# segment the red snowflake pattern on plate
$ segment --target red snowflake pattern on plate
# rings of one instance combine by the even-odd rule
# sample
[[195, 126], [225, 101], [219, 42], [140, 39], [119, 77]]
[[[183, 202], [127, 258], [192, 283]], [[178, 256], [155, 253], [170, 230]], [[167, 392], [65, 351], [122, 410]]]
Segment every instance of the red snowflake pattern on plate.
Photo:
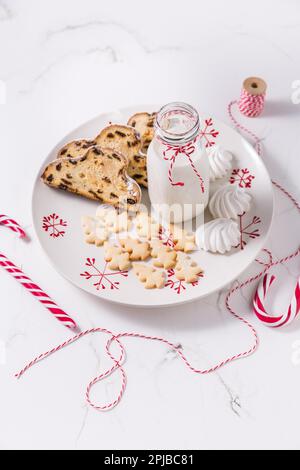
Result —
[[239, 187], [242, 188], [251, 188], [253, 179], [255, 178], [255, 176], [250, 174], [250, 171], [246, 168], [242, 169], [236, 168], [237, 169], [233, 169], [229, 181], [232, 184], [238, 183]]
[[257, 216], [253, 216], [253, 217], [250, 223], [246, 223], [246, 225], [244, 225], [245, 212], [241, 215], [239, 215], [239, 226], [241, 235], [240, 236], [240, 242], [238, 246], [241, 250], [243, 250], [247, 243], [248, 239], [254, 239], [260, 237], [260, 235], [259, 228], [255, 227], [261, 223], [261, 219]]
[[173, 235], [169, 230], [162, 226], [159, 232], [159, 238], [163, 243], [166, 247], [167, 246], [171, 248], [174, 248], [175, 244], [173, 239]]
[[213, 127], [213, 120], [210, 118], [204, 121], [204, 125], [205, 124], [203, 128], [200, 128], [200, 139], [203, 139], [205, 142], [205, 146], [207, 147], [211, 147], [216, 144], [215, 143], [215, 139], [219, 136], [219, 131], [215, 130]]
[[90, 268], [94, 271], [92, 272], [85, 271], [79, 275], [83, 277], [87, 280], [94, 279], [97, 281], [93, 285], [97, 290], [109, 288], [112, 290], [115, 289], [119, 289], [120, 282], [114, 278], [117, 276], [127, 277], [129, 272], [125, 270], [121, 271], [108, 271], [106, 262], [102, 270], [97, 267], [95, 258], [87, 258], [85, 265]]
[[[169, 269], [167, 272], [167, 280], [164, 287], [168, 287], [173, 290], [179, 295], [183, 293], [186, 289], [188, 285], [193, 286], [193, 287], [197, 286], [199, 282], [198, 280], [194, 282], [190, 283], [186, 283], [185, 281], [179, 280], [175, 277], [175, 273], [174, 269]], [[199, 273], [197, 277], [201, 278], [205, 275], [203, 273]]]
[[43, 217], [42, 223], [42, 227], [45, 231], [45, 232], [49, 233], [50, 237], [56, 238], [63, 237], [65, 234], [65, 230], [61, 229], [67, 226], [67, 222], [60, 218], [57, 214], [53, 213], [48, 216]]

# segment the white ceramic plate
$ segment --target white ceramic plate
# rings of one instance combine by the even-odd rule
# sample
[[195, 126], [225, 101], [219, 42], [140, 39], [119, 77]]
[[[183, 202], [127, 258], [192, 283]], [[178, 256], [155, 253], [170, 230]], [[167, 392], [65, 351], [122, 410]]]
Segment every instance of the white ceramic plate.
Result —
[[149, 307], [170, 306], [198, 299], [221, 289], [238, 277], [253, 261], [265, 244], [272, 221], [273, 211], [273, 193], [271, 181], [266, 169], [260, 158], [251, 146], [234, 130], [216, 119], [202, 116], [202, 139], [208, 145], [220, 144], [234, 154], [233, 170], [221, 183], [227, 182], [247, 188], [253, 198], [252, 210], [240, 218], [242, 232], [240, 245], [227, 255], [212, 254], [200, 251], [193, 253], [192, 256], [204, 270], [204, 275], [193, 285], [177, 280], [172, 271], [169, 271], [167, 285], [161, 290], [146, 290], [136, 277], [133, 272], [111, 272], [105, 268], [103, 249], [84, 243], [81, 227], [81, 215], [94, 215], [98, 203], [47, 187], [40, 180], [42, 169], [47, 163], [56, 158], [58, 150], [68, 141], [81, 138], [91, 138], [98, 134], [100, 130], [110, 122], [125, 123], [134, 112], [158, 110], [153, 106], [137, 106], [110, 113], [103, 114], [81, 126], [66, 136], [50, 153], [40, 169], [34, 186], [32, 207], [34, 227], [42, 247], [57, 270], [65, 277], [80, 288], [102, 299], [126, 305]]

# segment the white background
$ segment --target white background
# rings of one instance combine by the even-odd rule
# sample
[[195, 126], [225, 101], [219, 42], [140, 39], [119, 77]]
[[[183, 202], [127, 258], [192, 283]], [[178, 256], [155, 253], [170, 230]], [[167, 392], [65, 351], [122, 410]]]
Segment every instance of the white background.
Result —
[[[300, 200], [299, 179], [299, 125], [300, 105], [291, 103], [292, 83], [300, 78], [299, 60], [300, 46], [300, 6], [298, 1], [239, 1], [169, 0], [146, 2], [134, 0], [109, 2], [96, 0], [0, 0], [0, 76], [7, 88], [6, 104], [0, 105], [1, 160], [0, 211], [11, 215], [25, 226], [31, 238], [30, 244], [21, 242], [5, 229], [1, 230], [1, 250], [16, 261], [68, 311], [76, 318], [82, 328], [104, 326], [117, 331], [130, 330], [162, 335], [182, 344], [197, 366], [204, 366], [247, 348], [251, 340], [247, 329], [230, 317], [224, 306], [224, 292], [184, 307], [158, 311], [138, 311], [109, 305], [80, 291], [59, 276], [42, 253], [33, 232], [30, 208], [33, 181], [41, 162], [55, 143], [76, 126], [104, 111], [146, 102], [186, 101], [228, 123], [226, 107], [230, 100], [238, 96], [243, 79], [250, 75], [263, 76], [269, 87], [264, 116], [246, 123], [264, 139], [265, 162], [272, 176], [288, 188]], [[191, 374], [164, 346], [127, 339], [128, 359], [126, 366], [129, 382], [124, 400], [114, 411], [100, 414], [88, 408], [84, 400], [85, 386], [91, 377], [109, 364], [103, 354], [104, 337], [90, 337], [56, 355], [33, 369], [18, 383], [12, 374], [36, 355], [71, 335], [3, 271], [0, 275], [1, 295], [0, 338], [2, 342], [0, 364], [0, 448], [70, 449], [203, 448], [299, 448], [300, 337], [299, 322], [283, 331], [267, 330], [253, 318], [250, 305], [252, 288], [243, 290], [233, 301], [234, 308], [258, 327], [261, 345], [254, 357], [233, 364], [212, 375], [202, 377]], [[287, 254], [299, 245], [299, 216], [289, 203], [276, 193], [276, 216], [268, 245], [277, 257]], [[274, 309], [279, 312], [287, 303], [299, 274], [299, 258], [285, 266], [275, 270], [281, 276], [275, 287]], [[100, 401], [109, 398], [117, 388], [117, 377], [111, 377], [105, 384], [97, 386], [92, 396]], [[243, 278], [258, 270], [255, 263]]]

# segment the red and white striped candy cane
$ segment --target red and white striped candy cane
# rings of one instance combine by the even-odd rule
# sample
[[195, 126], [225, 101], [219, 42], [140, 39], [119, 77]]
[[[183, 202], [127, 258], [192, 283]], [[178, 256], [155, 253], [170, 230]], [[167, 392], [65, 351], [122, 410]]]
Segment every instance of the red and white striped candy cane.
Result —
[[268, 313], [267, 309], [265, 305], [266, 300], [268, 291], [275, 279], [276, 279], [274, 275], [269, 274], [265, 274], [261, 280], [256, 291], [253, 302], [253, 306], [254, 312], [258, 318], [260, 320], [267, 326], [277, 328], [288, 325], [298, 316], [300, 309], [300, 277], [298, 281], [289, 306], [285, 314], [275, 316]]
[[0, 265], [10, 274], [28, 291], [41, 303], [49, 310], [52, 315], [65, 326], [69, 328], [76, 328], [77, 326], [73, 319], [56, 304], [37, 284], [33, 283], [31, 279], [27, 276], [13, 263], [7, 258], [4, 254], [0, 253]]
[[24, 238], [26, 237], [26, 233], [25, 232], [19, 224], [14, 220], [5, 215], [1, 215], [0, 213], [0, 224], [4, 225], [5, 226], [14, 232], [19, 234], [20, 238]]
[[[20, 283], [22, 284], [24, 288], [40, 301], [50, 312], [55, 318], [68, 328], [77, 328], [77, 325], [73, 319], [65, 312], [37, 285], [28, 277], [11, 261], [7, 258], [4, 254], [0, 253], [0, 266], [2, 267]], [[14, 232], [19, 234], [20, 238], [26, 238], [26, 233], [18, 223], [12, 219], [4, 215], [0, 215], [0, 224], [2, 224]]]

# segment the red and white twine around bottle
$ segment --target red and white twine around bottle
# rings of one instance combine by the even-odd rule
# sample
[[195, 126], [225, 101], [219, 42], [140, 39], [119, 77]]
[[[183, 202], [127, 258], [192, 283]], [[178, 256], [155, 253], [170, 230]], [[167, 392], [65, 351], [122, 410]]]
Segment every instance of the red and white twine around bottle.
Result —
[[205, 191], [204, 182], [202, 177], [195, 165], [192, 158], [192, 155], [195, 151], [195, 145], [197, 140], [200, 136], [199, 135], [191, 141], [184, 145], [180, 146], [172, 145], [168, 144], [161, 140], [162, 145], [166, 146], [166, 148], [163, 152], [164, 160], [168, 161], [170, 162], [168, 172], [168, 177], [169, 181], [172, 186], [182, 186], [186, 185], [183, 181], [174, 182], [173, 177], [173, 170], [176, 160], [179, 155], [185, 155], [188, 159], [191, 167], [194, 172], [199, 180], [202, 193]]
[[[33, 283], [31, 279], [23, 273], [23, 271], [19, 268], [3, 254], [0, 252], [0, 266], [2, 267], [11, 275], [29, 292], [60, 322], [65, 326], [69, 328], [76, 328], [77, 326], [73, 319], [56, 304], [37, 284]], [[26, 237], [26, 233], [18, 223], [12, 219], [4, 215], [0, 215], [0, 223], [19, 235], [21, 239]]]

